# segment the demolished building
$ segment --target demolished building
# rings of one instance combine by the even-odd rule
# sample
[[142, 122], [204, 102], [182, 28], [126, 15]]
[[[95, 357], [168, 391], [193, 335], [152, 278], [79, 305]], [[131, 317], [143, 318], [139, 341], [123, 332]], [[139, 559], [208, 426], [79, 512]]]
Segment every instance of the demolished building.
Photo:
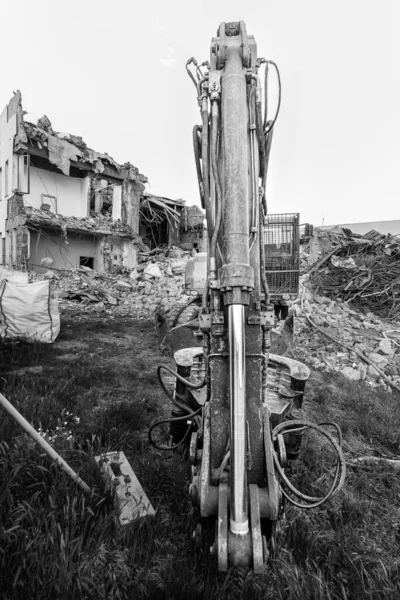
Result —
[[[174, 200], [153, 196], [145, 191], [146, 177], [130, 163], [119, 164], [108, 154], [94, 151], [78, 136], [54, 131], [48, 117], [44, 116], [35, 124], [25, 121], [22, 107], [21, 92], [17, 91], [0, 116], [0, 233], [2, 241], [0, 248], [2, 264], [10, 267], [42, 270], [41, 260], [51, 258], [54, 267], [70, 269], [82, 265], [104, 273], [120, 266], [130, 268], [136, 266], [138, 249], [151, 248], [162, 243], [179, 245], [180, 222], [185, 210], [185, 200]], [[144, 234], [143, 242], [140, 234]]]
[[382, 318], [397, 319], [400, 315], [400, 236], [382, 233], [373, 229], [362, 235], [358, 234], [347, 228], [338, 226], [329, 229], [315, 228], [310, 236], [303, 235], [301, 246], [302, 272], [309, 275], [310, 282], [315, 290], [327, 297], [347, 303], [351, 302], [352, 306], [365, 309]]

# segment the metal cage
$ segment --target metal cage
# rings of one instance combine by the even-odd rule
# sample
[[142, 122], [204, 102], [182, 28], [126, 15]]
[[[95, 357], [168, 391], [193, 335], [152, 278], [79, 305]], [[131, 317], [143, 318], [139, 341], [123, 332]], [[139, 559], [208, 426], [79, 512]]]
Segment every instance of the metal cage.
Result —
[[287, 213], [285, 214], [273, 214], [267, 215], [264, 230], [265, 260], [265, 267], [267, 280], [272, 297], [280, 296], [284, 294], [297, 294], [299, 285], [299, 213]]

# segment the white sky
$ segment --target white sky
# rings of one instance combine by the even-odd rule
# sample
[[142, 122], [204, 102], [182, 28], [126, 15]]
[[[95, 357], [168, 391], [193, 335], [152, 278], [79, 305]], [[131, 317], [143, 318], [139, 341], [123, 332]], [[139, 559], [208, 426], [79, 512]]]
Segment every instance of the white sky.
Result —
[[56, 130], [81, 135], [91, 148], [107, 152], [119, 162], [131, 161], [147, 176], [153, 193], [187, 200], [188, 204], [198, 203], [197, 181], [192, 153], [192, 126], [200, 121], [194, 86], [185, 73], [185, 61], [193, 55], [200, 61], [209, 59], [209, 44], [221, 21], [245, 20], [249, 34], [255, 35], [259, 55], [276, 61], [281, 71], [283, 94], [281, 113], [275, 128], [269, 171], [268, 195], [271, 212], [301, 212], [301, 221], [315, 224], [383, 220], [400, 218], [400, 70], [398, 64], [400, 53], [400, 2], [396, 0], [336, 0], [332, 2], [321, 0], [206, 0], [195, 2], [172, 0], [137, 1], [133, 0], [21, 0], [2, 4], [0, 94], [0, 112], [16, 89], [21, 89], [26, 118], [35, 122], [46, 113]]

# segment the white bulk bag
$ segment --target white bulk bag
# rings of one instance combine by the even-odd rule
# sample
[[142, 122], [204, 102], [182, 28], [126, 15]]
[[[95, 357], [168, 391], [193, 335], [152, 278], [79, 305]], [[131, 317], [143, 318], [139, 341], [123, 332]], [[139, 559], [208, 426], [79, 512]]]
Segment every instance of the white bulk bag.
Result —
[[4, 266], [0, 266], [0, 280], [6, 280], [16, 284], [28, 284], [28, 274], [29, 273], [10, 269]]
[[58, 308], [57, 299], [51, 290], [50, 281], [41, 281], [25, 285], [20, 285], [5, 281], [0, 284], [0, 336], [8, 338], [24, 338], [30, 341], [34, 340], [46, 343], [52, 343], [60, 332], [60, 318]]

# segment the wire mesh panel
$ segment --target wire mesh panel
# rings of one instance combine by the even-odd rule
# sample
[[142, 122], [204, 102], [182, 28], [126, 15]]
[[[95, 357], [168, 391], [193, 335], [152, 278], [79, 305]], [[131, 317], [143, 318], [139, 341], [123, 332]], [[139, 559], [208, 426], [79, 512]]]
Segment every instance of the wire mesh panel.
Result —
[[285, 214], [273, 214], [267, 215], [264, 234], [266, 276], [270, 291], [273, 296], [278, 296], [284, 294], [297, 294], [299, 283], [299, 213], [289, 213]]

